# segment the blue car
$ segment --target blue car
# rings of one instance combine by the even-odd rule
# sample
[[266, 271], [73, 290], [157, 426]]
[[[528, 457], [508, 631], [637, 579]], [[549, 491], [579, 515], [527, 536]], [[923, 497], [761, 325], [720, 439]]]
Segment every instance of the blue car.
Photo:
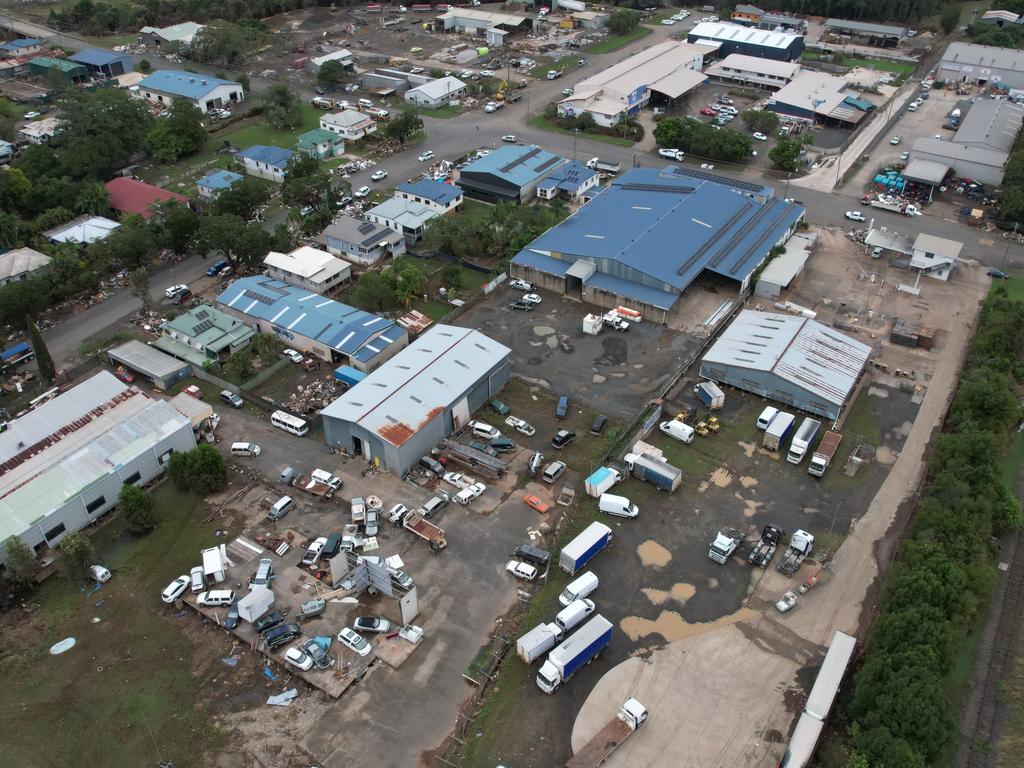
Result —
[[225, 258], [216, 262], [209, 267], [207, 271], [207, 276], [216, 277], [229, 263]]
[[566, 419], [569, 405], [569, 398], [566, 396], [560, 396], [556, 408], [555, 414], [557, 419]]

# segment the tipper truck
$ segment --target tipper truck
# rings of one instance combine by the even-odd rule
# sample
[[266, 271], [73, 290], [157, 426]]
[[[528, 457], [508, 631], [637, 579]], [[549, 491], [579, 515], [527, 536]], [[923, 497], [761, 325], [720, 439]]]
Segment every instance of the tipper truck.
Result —
[[792, 577], [799, 569], [802, 563], [812, 553], [814, 539], [813, 535], [803, 530], [797, 530], [792, 536], [789, 546], [776, 569], [788, 577]]
[[588, 495], [597, 498], [609, 490], [617, 483], [624, 479], [621, 473], [617, 470], [610, 467], [601, 467], [585, 480], [585, 488]]
[[725, 397], [724, 393], [715, 382], [709, 381], [704, 381], [697, 384], [694, 388], [694, 393], [709, 410], [716, 410], [723, 407]]
[[615, 717], [608, 721], [566, 764], [566, 768], [596, 768], [606, 761], [615, 749], [644, 724], [648, 715], [646, 708], [634, 698], [629, 697], [619, 709]]
[[623, 461], [634, 477], [655, 485], [658, 489], [672, 491], [676, 490], [682, 481], [682, 471], [664, 460], [658, 460], [647, 454], [626, 454]]
[[821, 423], [814, 419], [807, 417], [803, 421], [794, 436], [791, 443], [790, 449], [787, 455], [787, 462], [799, 465], [807, 455], [811, 446], [821, 427]]
[[795, 418], [791, 413], [780, 412], [772, 420], [769, 426], [766, 430], [763, 440], [763, 445], [767, 450], [774, 451], [778, 450], [784, 442], [795, 422]]
[[591, 661], [605, 648], [610, 644], [612, 635], [612, 625], [603, 615], [597, 614], [571, 636], [550, 652], [537, 674], [536, 683], [541, 690], [549, 694], [553, 693], [566, 682], [581, 668]]
[[617, 161], [603, 159], [595, 157], [586, 162], [586, 167], [590, 169], [612, 174], [618, 173], [621, 168], [621, 162]]
[[582, 532], [565, 546], [561, 551], [559, 561], [560, 566], [571, 575], [575, 574], [584, 566], [598, 553], [610, 543], [612, 536], [612, 531], [608, 526], [598, 522], [593, 522]]
[[829, 466], [840, 444], [842, 438], [842, 434], [832, 431], [827, 431], [821, 442], [813, 453], [809, 464], [808, 473], [817, 477], [821, 477]]
[[542, 623], [531, 630], [517, 640], [517, 654], [525, 663], [530, 664], [552, 648], [563, 636], [563, 632], [556, 623]]
[[778, 545], [785, 535], [784, 531], [780, 528], [772, 524], [768, 524], [763, 527], [761, 538], [748, 557], [748, 561], [755, 566], [760, 567], [765, 567], [769, 564], [777, 550]]

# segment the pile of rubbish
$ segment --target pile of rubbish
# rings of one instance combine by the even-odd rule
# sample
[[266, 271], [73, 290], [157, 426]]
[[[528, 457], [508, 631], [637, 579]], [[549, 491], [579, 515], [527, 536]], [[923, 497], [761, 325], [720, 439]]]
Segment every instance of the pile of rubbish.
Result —
[[293, 412], [308, 414], [317, 412], [325, 408], [339, 396], [340, 392], [336, 382], [332, 376], [323, 379], [319, 379], [306, 386], [296, 386], [296, 392], [285, 400], [285, 406]]

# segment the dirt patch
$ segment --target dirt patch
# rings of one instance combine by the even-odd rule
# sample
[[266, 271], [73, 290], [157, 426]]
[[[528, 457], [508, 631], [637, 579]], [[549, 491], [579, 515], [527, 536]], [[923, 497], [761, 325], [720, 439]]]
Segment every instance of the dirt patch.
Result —
[[649, 600], [656, 605], [662, 605], [670, 599], [684, 603], [696, 593], [696, 587], [692, 585], [683, 583], [676, 583], [669, 591], [650, 588], [642, 588], [642, 590]]
[[653, 540], [648, 540], [637, 546], [637, 552], [644, 566], [659, 568], [663, 567], [669, 563], [672, 558], [671, 552], [659, 543]]
[[689, 623], [676, 612], [663, 610], [655, 620], [632, 616], [624, 618], [620, 623], [621, 629], [634, 641], [653, 634], [661, 635], [664, 640], [670, 642], [705, 633], [719, 627], [737, 623], [760, 616], [758, 612], [748, 608], [744, 608], [734, 613], [711, 622], [697, 623]]
[[721, 467], [714, 470], [710, 476], [710, 481], [716, 486], [720, 488], [725, 488], [732, 484], [735, 477], [733, 473], [724, 467]]
[[757, 448], [756, 444], [742, 441], [738, 441], [738, 445], [743, 451], [747, 458], [752, 458], [756, 452]]
[[743, 476], [738, 479], [740, 483], [746, 490], [759, 484], [757, 479], [749, 476]]

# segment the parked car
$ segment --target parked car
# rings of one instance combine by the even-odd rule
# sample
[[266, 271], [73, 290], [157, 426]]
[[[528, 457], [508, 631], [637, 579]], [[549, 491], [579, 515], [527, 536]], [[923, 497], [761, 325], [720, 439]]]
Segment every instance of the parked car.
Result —
[[517, 300], [510, 303], [509, 308], [514, 310], [531, 312], [536, 308], [535, 304], [521, 300]]
[[512, 134], [506, 134], [501, 137], [502, 141], [509, 143], [516, 143], [517, 139], [516, 135]]
[[759, 132], [752, 133], [752, 135], [755, 140], [762, 141], [767, 141], [768, 137], [763, 133]]
[[182, 575], [177, 578], [166, 587], [161, 594], [161, 598], [164, 603], [172, 603], [182, 595], [189, 587], [191, 583], [191, 578], [187, 575]]
[[992, 268], [987, 271], [986, 275], [991, 277], [1004, 280], [1009, 278], [1009, 275], [1003, 271], [995, 268]]
[[520, 279], [512, 279], [509, 283], [509, 287], [526, 292], [532, 292], [535, 288], [534, 283]]
[[539, 513], [546, 513], [550, 511], [551, 507], [548, 503], [544, 502], [540, 497], [534, 494], [524, 496], [524, 503], [530, 508]]
[[527, 581], [533, 581], [537, 575], [537, 568], [531, 564], [516, 560], [511, 560], [506, 563], [505, 570], [518, 578]]
[[423, 517], [427, 518], [443, 509], [449, 502], [451, 498], [447, 492], [439, 491], [422, 505], [418, 511]]
[[560, 396], [556, 406], [555, 415], [557, 419], [565, 419], [567, 416], [569, 405], [569, 397], [564, 395]]
[[165, 290], [165, 297], [168, 299], [172, 299], [180, 293], [189, 290], [187, 285], [183, 284], [178, 284], [170, 287]]
[[383, 618], [372, 616], [356, 618], [353, 624], [354, 630], [358, 632], [382, 634], [391, 631], [392, 625], [390, 621]]
[[909, 161], [909, 152], [902, 152], [899, 156], [900, 161], [905, 162]]
[[238, 604], [238, 600], [234, 600], [230, 605], [226, 616], [223, 622], [224, 627], [229, 630], [233, 630], [237, 628], [241, 621]]
[[443, 475], [444, 481], [461, 490], [472, 485], [476, 480], [460, 472], [448, 472]]
[[469, 447], [487, 454], [488, 455], [493, 457], [497, 455], [497, 451], [489, 445], [479, 441], [475, 440], [468, 443]]
[[486, 485], [480, 482], [476, 482], [460, 491], [455, 497], [456, 501], [464, 506], [467, 505], [486, 491]]
[[370, 187], [364, 185], [357, 189], [353, 194], [355, 198], [361, 199], [367, 197], [372, 193]]
[[536, 429], [529, 423], [517, 417], [509, 415], [505, 420], [506, 424], [522, 434], [530, 437], [536, 433]]
[[892, 145], [898, 145], [902, 142], [902, 138], [899, 136], [895, 136], [891, 138], [889, 143]]
[[300, 646], [292, 646], [285, 651], [284, 658], [285, 663], [301, 671], [308, 671], [312, 669], [314, 663], [312, 657], [305, 653]]
[[437, 460], [429, 456], [424, 456], [418, 461], [421, 467], [439, 477], [444, 473], [444, 466]]
[[859, 222], [865, 222], [866, 220], [865, 216], [859, 211], [848, 211], [844, 214], [846, 219]]
[[290, 359], [293, 363], [302, 363], [304, 359], [303, 355], [296, 351], [292, 349], [287, 348], [283, 350], [282, 354]]
[[374, 536], [378, 533], [379, 525], [379, 519], [380, 515], [379, 510], [368, 508], [365, 513], [364, 528], [367, 536]]
[[244, 400], [237, 394], [228, 390], [222, 390], [220, 393], [220, 397], [224, 402], [237, 409], [244, 407]]
[[532, 293], [528, 293], [523, 296], [521, 300], [535, 305], [538, 305], [542, 303], [542, 298], [538, 294]]
[[371, 181], [380, 181], [384, 179], [388, 176], [388, 171], [381, 169], [374, 172], [371, 176]]
[[372, 646], [366, 639], [350, 628], [344, 626], [337, 635], [337, 640], [343, 645], [361, 657], [364, 657], [372, 652]]
[[411, 577], [403, 571], [397, 568], [389, 568], [389, 569], [393, 582], [401, 588], [407, 591], [413, 588], [414, 583]]
[[716, 111], [708, 107], [704, 107], [700, 109], [700, 114], [707, 116], [712, 116], [716, 115]]
[[284, 615], [279, 611], [272, 611], [259, 618], [252, 624], [252, 628], [255, 633], [260, 634], [280, 624], [284, 621]]
[[469, 422], [468, 426], [474, 437], [482, 438], [490, 440], [496, 439], [502, 436], [500, 431], [494, 426], [482, 421], [473, 420]]
[[561, 429], [556, 432], [551, 442], [552, 446], [557, 449], [562, 449], [573, 441], [576, 437], [576, 433], [569, 430]]
[[608, 421], [607, 417], [603, 415], [598, 415], [591, 424], [590, 431], [593, 434], [598, 435], [602, 433]]
[[683, 161], [685, 154], [682, 150], [670, 148], [662, 148], [658, 150], [659, 156], [676, 161]]
[[326, 650], [314, 639], [310, 639], [299, 645], [299, 647], [312, 661], [314, 666], [318, 669], [328, 669], [334, 665], [335, 660], [329, 656]]
[[419, 161], [422, 162], [430, 160], [434, 158], [434, 151], [428, 150], [419, 155], [418, 158]]
[[274, 627], [264, 635], [267, 645], [268, 650], [275, 650], [284, 645], [301, 636], [302, 633], [301, 628], [297, 623], [291, 623]]
[[791, 610], [795, 605], [797, 601], [796, 595], [791, 591], [787, 591], [775, 605], [776, 609], [781, 613], [785, 613]]
[[507, 416], [512, 411], [507, 404], [500, 400], [496, 399], [489, 400], [489, 407], [496, 413], [501, 416]]
[[308, 547], [301, 560], [302, 565], [313, 565], [320, 559], [320, 555], [324, 548], [327, 542], [327, 537], [318, 537]]
[[516, 443], [509, 438], [501, 437], [489, 441], [490, 447], [497, 451], [499, 454], [513, 452], [516, 450]]

